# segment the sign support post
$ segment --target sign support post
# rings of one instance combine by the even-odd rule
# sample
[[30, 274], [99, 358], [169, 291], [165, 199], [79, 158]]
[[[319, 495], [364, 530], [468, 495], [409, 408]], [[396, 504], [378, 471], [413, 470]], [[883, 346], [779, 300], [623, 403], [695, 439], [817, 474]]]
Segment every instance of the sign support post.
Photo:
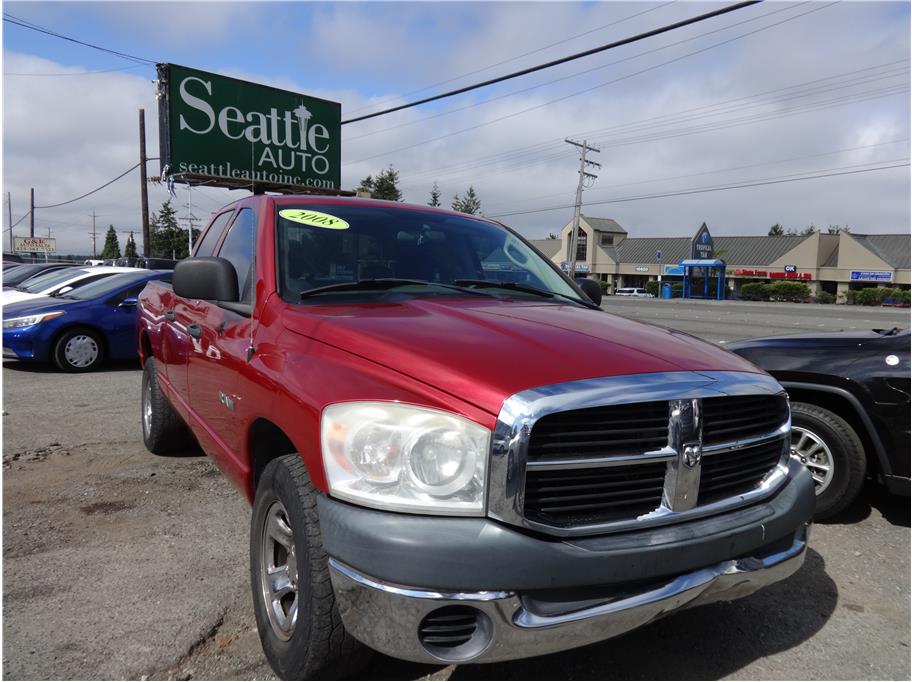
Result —
[[29, 213], [30, 217], [30, 237], [34, 238], [34, 231], [35, 217], [34, 213], [35, 211], [34, 190], [33, 186], [30, 190], [30, 209]]
[[144, 109], [139, 109], [140, 161], [141, 203], [142, 218], [143, 252], [143, 257], [149, 257], [151, 243], [148, 204], [147, 169], [145, 125]]

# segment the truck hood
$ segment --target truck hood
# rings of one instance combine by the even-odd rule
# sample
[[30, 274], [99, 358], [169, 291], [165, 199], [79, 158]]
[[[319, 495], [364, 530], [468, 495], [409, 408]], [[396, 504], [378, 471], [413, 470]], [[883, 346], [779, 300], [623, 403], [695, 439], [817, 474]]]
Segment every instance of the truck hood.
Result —
[[525, 389], [596, 377], [672, 371], [731, 371], [762, 372], [743, 359], [716, 346], [677, 331], [627, 320], [607, 313], [571, 305], [530, 303], [492, 299], [424, 299], [385, 304], [290, 307], [283, 317], [286, 329], [363, 357], [456, 396], [496, 415], [506, 397]]

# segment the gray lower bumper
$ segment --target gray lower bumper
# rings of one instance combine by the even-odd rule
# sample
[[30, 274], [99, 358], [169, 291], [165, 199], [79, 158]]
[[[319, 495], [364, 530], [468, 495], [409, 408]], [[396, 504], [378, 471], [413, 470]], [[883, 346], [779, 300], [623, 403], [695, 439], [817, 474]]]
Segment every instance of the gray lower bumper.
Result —
[[[739, 598], [791, 575], [802, 565], [806, 554], [807, 531], [804, 526], [795, 533], [791, 546], [774, 554], [727, 561], [678, 576], [666, 582], [577, 610], [557, 610], [557, 615], [536, 614], [519, 593], [508, 591], [446, 593], [378, 582], [335, 560], [330, 560], [331, 575], [339, 609], [346, 629], [371, 648], [401, 659], [427, 663], [492, 662], [545, 654], [586, 645], [619, 635], [649, 623], [676, 609]], [[479, 613], [477, 631], [469, 643], [447, 650], [422, 644], [418, 632], [419, 625], [426, 615], [444, 606], [474, 607]]]

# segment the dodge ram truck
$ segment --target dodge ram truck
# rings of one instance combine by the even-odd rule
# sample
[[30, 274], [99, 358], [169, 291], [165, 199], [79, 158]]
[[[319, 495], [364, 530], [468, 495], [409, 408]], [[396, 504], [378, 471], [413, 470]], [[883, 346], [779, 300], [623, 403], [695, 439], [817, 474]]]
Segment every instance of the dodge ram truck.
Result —
[[195, 244], [193, 256], [177, 264], [172, 283], [151, 282], [139, 296], [138, 346], [142, 361], [141, 418], [144, 443], [153, 454], [186, 447], [194, 439], [251, 504], [250, 573], [256, 622], [265, 655], [279, 677], [290, 679], [348, 676], [375, 650], [405, 660], [441, 664], [499, 661], [560, 651], [617, 636], [681, 608], [741, 597], [792, 574], [803, 563], [815, 501], [812, 477], [790, 451], [790, 412], [786, 393], [774, 379], [744, 359], [689, 335], [612, 316], [600, 308], [597, 282], [574, 283], [516, 232], [492, 220], [422, 206], [344, 197], [258, 195], [239, 200], [216, 214]]

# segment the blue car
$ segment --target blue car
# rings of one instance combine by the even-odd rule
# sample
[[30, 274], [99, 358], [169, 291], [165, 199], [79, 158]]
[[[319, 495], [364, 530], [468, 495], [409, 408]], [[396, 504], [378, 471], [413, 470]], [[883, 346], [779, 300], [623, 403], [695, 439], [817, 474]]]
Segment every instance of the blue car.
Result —
[[3, 357], [28, 361], [53, 362], [64, 371], [79, 372], [95, 370], [107, 359], [126, 359], [137, 358], [136, 328], [136, 305], [138, 296], [149, 280], [171, 281], [172, 271], [140, 271], [114, 275], [61, 295], [30, 300], [5, 306], [3, 310]]

